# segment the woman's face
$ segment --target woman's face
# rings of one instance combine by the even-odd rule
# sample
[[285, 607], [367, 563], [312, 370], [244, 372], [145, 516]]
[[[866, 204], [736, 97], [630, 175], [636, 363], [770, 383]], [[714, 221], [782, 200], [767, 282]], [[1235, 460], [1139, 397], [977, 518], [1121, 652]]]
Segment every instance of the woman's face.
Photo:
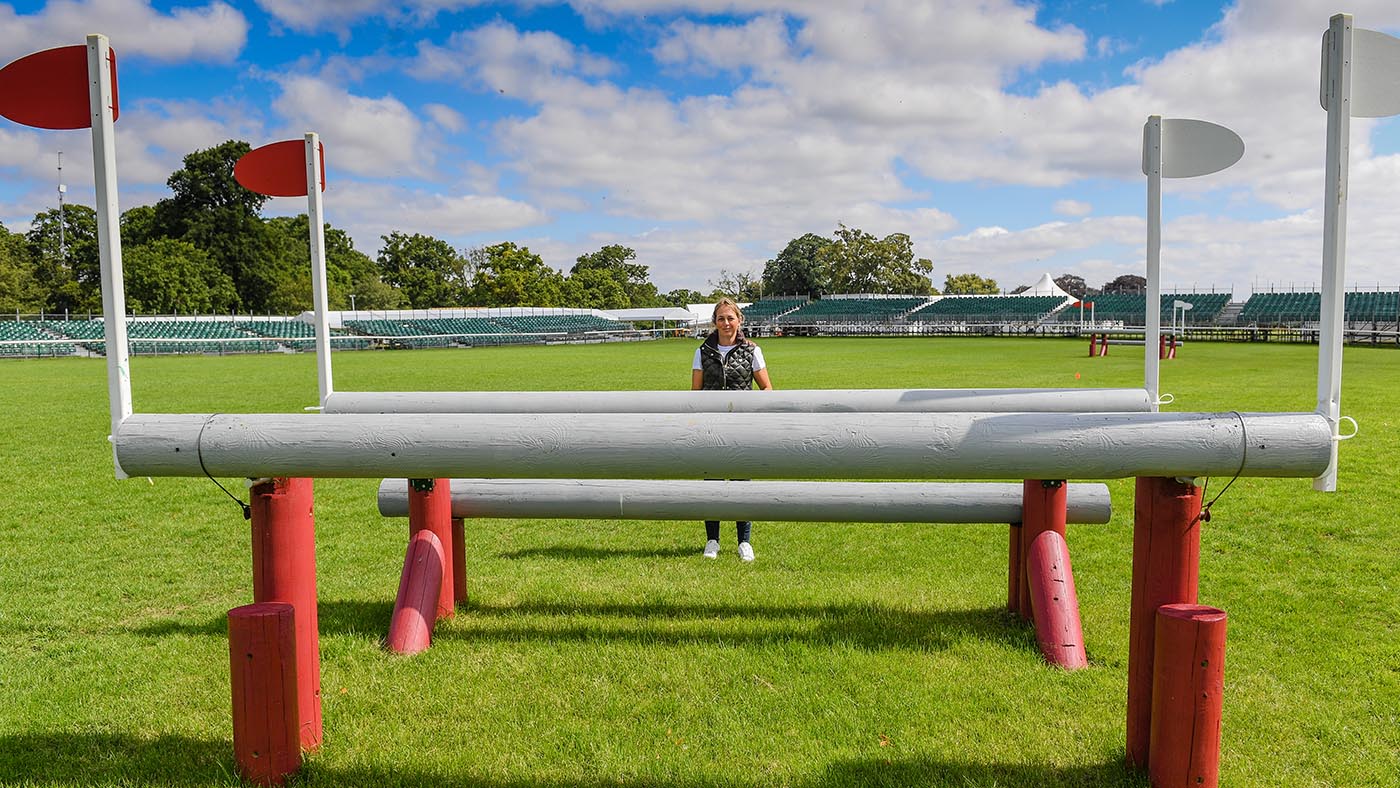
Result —
[[724, 306], [717, 311], [714, 318], [720, 344], [733, 344], [743, 320], [732, 307]]

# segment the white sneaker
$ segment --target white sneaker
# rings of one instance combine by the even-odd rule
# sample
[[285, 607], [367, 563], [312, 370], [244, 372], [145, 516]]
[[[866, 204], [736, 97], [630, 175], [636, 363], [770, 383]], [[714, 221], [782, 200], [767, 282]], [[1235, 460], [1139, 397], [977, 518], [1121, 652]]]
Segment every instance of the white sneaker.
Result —
[[715, 540], [709, 540], [706, 544], [703, 553], [704, 557], [711, 559], [716, 559], [718, 556], [720, 548], [719, 542]]
[[752, 562], [755, 558], [754, 550], [749, 542], [741, 542], [738, 546], [738, 554], [741, 560], [747, 562]]

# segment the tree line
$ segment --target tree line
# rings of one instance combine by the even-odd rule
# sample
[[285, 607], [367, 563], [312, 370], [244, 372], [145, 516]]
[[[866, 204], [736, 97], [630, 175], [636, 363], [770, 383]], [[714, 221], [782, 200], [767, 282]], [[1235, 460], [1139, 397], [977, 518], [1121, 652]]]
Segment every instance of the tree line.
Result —
[[[332, 309], [383, 309], [470, 306], [499, 307], [523, 306], [616, 309], [708, 303], [723, 295], [751, 301], [767, 295], [802, 295], [817, 298], [830, 293], [939, 294], [930, 277], [934, 263], [914, 255], [910, 236], [898, 232], [882, 238], [840, 223], [830, 238], [810, 232], [790, 241], [758, 274], [722, 270], [705, 291], [684, 288], [660, 293], [633, 249], [615, 243], [579, 256], [567, 274], [553, 268], [528, 248], [508, 241], [461, 251], [434, 236], [396, 231], [380, 237], [383, 242], [374, 259], [356, 249], [347, 232], [326, 224], [325, 231], [329, 304]], [[312, 308], [307, 216], [263, 218], [260, 212], [268, 198], [243, 188], [233, 177], [233, 164], [252, 147], [244, 141], [232, 141], [188, 154], [167, 181], [172, 194], [153, 205], [130, 208], [119, 217], [128, 310], [148, 314], [247, 313], [291, 314]], [[73, 204], [40, 212], [23, 235], [0, 227], [0, 312], [95, 313], [101, 310], [96, 212], [89, 206]], [[996, 280], [967, 273], [945, 275], [942, 293], [1000, 293]], [[1068, 273], [1055, 281], [1078, 298], [1093, 291], [1078, 277]], [[1120, 277], [1100, 290], [1132, 292], [1130, 277]]]

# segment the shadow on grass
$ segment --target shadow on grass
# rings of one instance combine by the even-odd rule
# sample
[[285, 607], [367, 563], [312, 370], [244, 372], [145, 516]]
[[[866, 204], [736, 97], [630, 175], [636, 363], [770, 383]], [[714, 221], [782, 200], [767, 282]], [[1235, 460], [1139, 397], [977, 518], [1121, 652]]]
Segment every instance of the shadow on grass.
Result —
[[436, 630], [435, 641], [499, 641], [542, 640], [615, 641], [654, 644], [756, 644], [806, 642], [823, 645], [842, 644], [873, 650], [893, 649], [942, 650], [959, 641], [973, 639], [1003, 643], [1017, 647], [1035, 647], [1034, 634], [1003, 608], [919, 611], [874, 604], [825, 605], [691, 604], [668, 602], [627, 604], [615, 603], [561, 603], [528, 601], [510, 605], [473, 604], [459, 612], [456, 623]]
[[547, 547], [529, 548], [516, 551], [497, 554], [497, 557], [505, 559], [519, 559], [536, 558], [582, 560], [640, 559], [691, 557], [699, 555], [699, 549], [691, 547], [679, 547], [644, 549], [614, 548], [605, 548], [585, 546], [549, 546]]
[[[200, 739], [175, 735], [143, 737], [118, 733], [57, 732], [0, 736], [0, 783], [31, 786], [96, 784], [185, 786], [218, 784], [238, 785], [230, 740]], [[990, 786], [1009, 788], [1020, 786], [1081, 786], [1085, 788], [1139, 788], [1147, 784], [1144, 777], [1128, 770], [1119, 760], [1085, 766], [1057, 767], [1037, 764], [969, 763], [924, 757], [907, 759], [859, 759], [834, 762], [815, 775], [792, 783], [800, 788], [860, 788], [864, 786]], [[767, 782], [739, 776], [719, 775], [694, 780], [648, 777], [622, 778], [603, 776], [581, 779], [501, 779], [418, 771], [391, 765], [342, 768], [322, 766], [314, 758], [288, 786], [422, 786], [426, 788], [644, 788], [700, 788], [705, 785], [754, 788]]]
[[[733, 645], [805, 642], [822, 645], [849, 645], [870, 650], [900, 649], [942, 650], [962, 640], [973, 639], [1035, 649], [1034, 631], [1002, 607], [961, 610], [913, 610], [877, 604], [804, 605], [644, 603], [524, 602], [510, 605], [468, 604], [458, 609], [456, 621], [436, 628], [434, 642], [607, 641], [669, 645], [708, 643]], [[387, 601], [322, 601], [317, 609], [320, 634], [381, 637], [387, 632], [393, 604]], [[136, 633], [154, 637], [181, 634], [224, 636], [228, 630], [225, 617], [202, 622], [166, 621], [138, 628]]]

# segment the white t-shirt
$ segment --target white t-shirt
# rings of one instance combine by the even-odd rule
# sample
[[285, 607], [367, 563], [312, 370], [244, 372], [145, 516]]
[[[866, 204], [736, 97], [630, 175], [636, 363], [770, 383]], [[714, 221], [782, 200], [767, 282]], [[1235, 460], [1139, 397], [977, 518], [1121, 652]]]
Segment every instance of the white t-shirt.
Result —
[[[753, 351], [753, 360], [752, 369], [755, 373], [767, 367], [760, 347], [755, 345]], [[701, 353], [701, 349], [697, 347], [693, 359], [692, 370], [702, 370]], [[728, 353], [737, 345], [721, 345], [716, 346], [721, 355], [722, 360], [727, 358]]]

